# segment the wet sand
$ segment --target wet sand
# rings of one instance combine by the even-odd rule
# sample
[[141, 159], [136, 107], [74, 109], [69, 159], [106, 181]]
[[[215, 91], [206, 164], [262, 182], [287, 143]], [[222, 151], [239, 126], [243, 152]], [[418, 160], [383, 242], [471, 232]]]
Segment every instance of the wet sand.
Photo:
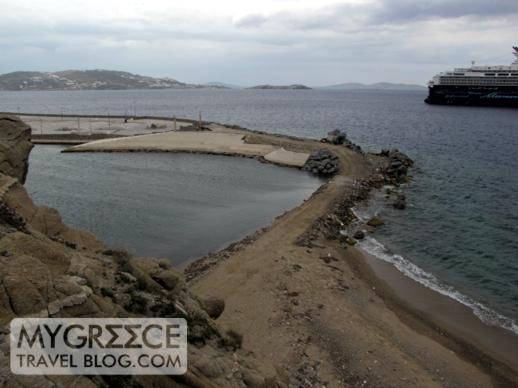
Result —
[[[476, 317], [471, 309], [447, 296], [438, 293], [405, 276], [392, 265], [376, 258], [361, 250], [365, 265], [362, 269], [363, 276], [370, 279], [377, 284], [377, 291], [385, 301], [401, 311], [401, 317], [412, 315], [414, 319], [422, 321], [425, 325], [430, 326], [435, 333], [431, 334], [440, 341], [446, 342], [451, 341], [450, 345], [475, 361], [491, 363], [491, 357], [508, 366], [512, 369], [518, 370], [518, 336], [510, 331], [500, 327], [486, 324]], [[481, 348], [489, 357], [485, 358], [474, 349]]]

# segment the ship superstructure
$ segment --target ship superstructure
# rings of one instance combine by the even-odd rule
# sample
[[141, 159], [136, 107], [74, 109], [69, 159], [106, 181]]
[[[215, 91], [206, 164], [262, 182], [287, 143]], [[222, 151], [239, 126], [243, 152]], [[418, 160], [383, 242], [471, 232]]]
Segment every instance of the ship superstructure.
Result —
[[476, 66], [473, 64], [468, 68], [457, 68], [452, 71], [443, 72], [433, 77], [428, 85], [429, 89], [429, 95], [425, 102], [433, 104], [468, 105], [499, 106], [507, 106], [518, 107], [518, 47], [513, 47], [514, 53], [516, 60], [511, 65], [481, 66]]

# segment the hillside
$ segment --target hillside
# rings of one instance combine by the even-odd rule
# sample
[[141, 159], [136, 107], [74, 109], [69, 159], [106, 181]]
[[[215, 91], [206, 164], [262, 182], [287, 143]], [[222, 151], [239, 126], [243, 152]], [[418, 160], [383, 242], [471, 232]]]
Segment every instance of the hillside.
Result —
[[224, 86], [218, 85], [205, 85], [189, 84], [178, 81], [172, 78], [157, 78], [133, 74], [128, 72], [105, 70], [67, 70], [58, 72], [14, 72], [0, 75], [0, 90], [113, 90], [136, 89], [187, 89], [210, 88], [224, 88]]
[[299, 84], [293, 84], [291, 85], [259, 85], [248, 88], [251, 89], [271, 89], [290, 90], [308, 90], [312, 88]]

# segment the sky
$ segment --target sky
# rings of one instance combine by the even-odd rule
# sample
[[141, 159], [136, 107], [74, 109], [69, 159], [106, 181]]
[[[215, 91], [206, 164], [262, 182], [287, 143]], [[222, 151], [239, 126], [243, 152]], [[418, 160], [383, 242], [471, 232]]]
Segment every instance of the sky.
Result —
[[472, 59], [479, 64], [508, 64], [513, 61], [511, 46], [518, 44], [518, 0], [352, 0], [340, 1], [318, 0], [264, 0], [258, 1], [236, 0], [87, 0], [0, 0], [2, 12], [0, 16], [0, 74], [15, 71], [56, 71], [68, 69], [110, 69], [160, 77], [171, 77], [184, 82], [199, 83], [217, 81], [247, 86], [264, 83], [281, 84], [298, 83], [319, 86], [350, 82], [373, 83], [379, 81], [424, 84], [436, 73], [456, 67], [469, 65]]

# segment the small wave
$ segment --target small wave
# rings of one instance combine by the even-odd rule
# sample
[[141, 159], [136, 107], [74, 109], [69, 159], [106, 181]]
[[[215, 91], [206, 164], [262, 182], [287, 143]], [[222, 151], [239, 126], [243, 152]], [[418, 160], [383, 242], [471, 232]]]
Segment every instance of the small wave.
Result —
[[518, 335], [518, 324], [513, 320], [500, 314], [493, 310], [467, 296], [461, 293], [452, 287], [442, 282], [433, 275], [423, 270], [400, 255], [392, 254], [383, 244], [368, 235], [364, 240], [359, 243], [360, 247], [373, 256], [391, 264], [406, 276], [423, 285], [428, 288], [453, 299], [471, 309], [476, 316], [484, 323], [493, 326], [499, 326], [512, 332]]

